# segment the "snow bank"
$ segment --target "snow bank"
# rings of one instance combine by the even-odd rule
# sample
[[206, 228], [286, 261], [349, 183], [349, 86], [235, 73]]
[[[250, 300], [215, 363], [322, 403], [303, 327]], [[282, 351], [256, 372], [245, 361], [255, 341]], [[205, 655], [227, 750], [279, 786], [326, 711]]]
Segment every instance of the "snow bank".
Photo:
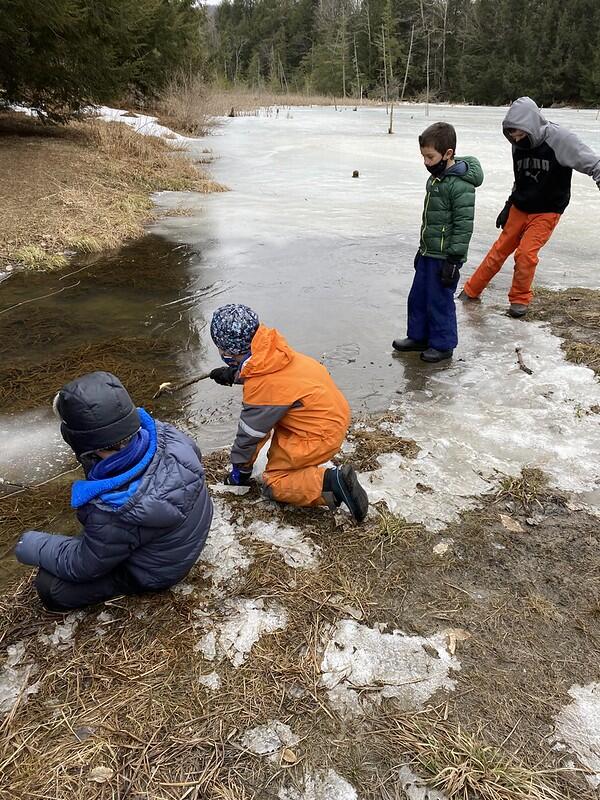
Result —
[[97, 117], [105, 121], [112, 122], [122, 122], [132, 127], [137, 132], [144, 135], [156, 136], [183, 143], [194, 140], [190, 137], [186, 137], [176, 133], [167, 127], [159, 124], [156, 117], [135, 113], [127, 112], [120, 109], [104, 106], [100, 106], [97, 110]]

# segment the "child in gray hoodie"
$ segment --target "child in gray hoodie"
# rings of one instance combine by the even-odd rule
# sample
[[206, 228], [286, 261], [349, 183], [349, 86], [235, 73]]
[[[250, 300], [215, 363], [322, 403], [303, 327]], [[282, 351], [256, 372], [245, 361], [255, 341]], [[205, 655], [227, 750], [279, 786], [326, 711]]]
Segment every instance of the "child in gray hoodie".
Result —
[[478, 268], [465, 284], [460, 296], [464, 301], [476, 300], [512, 252], [516, 253], [512, 285], [509, 294], [509, 314], [514, 317], [524, 317], [532, 297], [531, 289], [541, 248], [546, 244], [570, 201], [572, 169], [591, 176], [600, 188], [600, 157], [569, 130], [546, 120], [535, 102], [528, 97], [521, 97], [512, 104], [503, 121], [503, 132], [512, 145], [513, 166], [515, 179], [512, 192], [497, 219], [496, 226], [503, 231]]

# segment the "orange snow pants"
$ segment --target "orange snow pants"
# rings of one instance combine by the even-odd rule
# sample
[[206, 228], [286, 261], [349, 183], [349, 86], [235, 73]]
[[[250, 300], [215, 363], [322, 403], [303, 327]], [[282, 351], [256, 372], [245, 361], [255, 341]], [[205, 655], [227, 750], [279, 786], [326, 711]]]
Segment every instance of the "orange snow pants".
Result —
[[515, 263], [512, 284], [509, 293], [509, 303], [528, 305], [532, 297], [531, 288], [539, 258], [539, 251], [547, 242], [560, 219], [560, 213], [527, 214], [512, 206], [506, 223], [500, 235], [480, 265], [463, 287], [466, 294], [472, 298], [477, 298], [501, 268], [510, 254], [514, 252]]
[[333, 430], [318, 438], [309, 437], [305, 438], [281, 428], [275, 428], [269, 450], [267, 464], [263, 477], [267, 496], [278, 501], [299, 506], [311, 506], [328, 505], [323, 496], [323, 482], [325, 470], [321, 465], [333, 457], [339, 450], [345, 437], [350, 419], [348, 415], [348, 424], [342, 429]]

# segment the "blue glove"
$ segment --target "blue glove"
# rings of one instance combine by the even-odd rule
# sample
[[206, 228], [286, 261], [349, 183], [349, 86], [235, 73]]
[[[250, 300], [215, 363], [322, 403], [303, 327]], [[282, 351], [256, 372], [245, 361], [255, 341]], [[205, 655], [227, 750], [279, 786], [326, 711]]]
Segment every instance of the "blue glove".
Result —
[[32, 531], [26, 531], [21, 537], [15, 548], [15, 556], [20, 563], [27, 565], [35, 566], [39, 565], [39, 557], [41, 547], [48, 534], [42, 532]]
[[249, 486], [252, 473], [252, 469], [248, 470], [245, 470], [236, 465], [233, 465], [230, 473], [225, 477], [224, 482], [225, 485], [245, 486]]

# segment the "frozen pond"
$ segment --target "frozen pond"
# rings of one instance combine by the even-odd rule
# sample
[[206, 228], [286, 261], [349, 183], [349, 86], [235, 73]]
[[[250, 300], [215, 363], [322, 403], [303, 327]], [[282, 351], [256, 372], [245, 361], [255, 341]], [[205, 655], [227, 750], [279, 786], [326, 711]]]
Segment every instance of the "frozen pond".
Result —
[[[95, 285], [102, 286], [102, 268], [86, 279], [87, 312], [77, 333], [81, 340], [111, 326], [111, 301], [118, 299], [118, 325], [130, 314], [137, 329], [179, 326], [181, 346], [172, 358], [179, 374], [216, 365], [218, 357], [208, 338], [206, 323], [215, 307], [229, 301], [253, 305], [267, 324], [279, 327], [293, 346], [324, 360], [356, 411], [387, 409], [395, 401], [407, 413], [403, 435], [416, 438], [425, 453], [417, 468], [430, 473], [437, 489], [448, 485], [454, 497], [480, 492], [493, 469], [516, 472], [524, 465], [538, 464], [551, 473], [556, 484], [584, 493], [593, 504], [599, 479], [600, 435], [597, 418], [581, 412], [600, 400], [599, 386], [589, 370], [564, 363], [557, 339], [540, 327], [505, 317], [511, 264], [498, 276], [480, 308], [459, 309], [459, 344], [453, 363], [431, 368], [414, 357], [392, 358], [391, 339], [405, 334], [406, 302], [418, 240], [426, 172], [420, 158], [416, 136], [430, 123], [443, 118], [457, 126], [460, 153], [478, 156], [486, 174], [477, 196], [476, 228], [464, 277], [468, 276], [496, 237], [495, 220], [512, 184], [510, 149], [499, 128], [505, 109], [466, 107], [431, 107], [428, 119], [422, 106], [395, 108], [393, 136], [387, 134], [388, 119], [383, 108], [310, 108], [226, 120], [213, 136], [191, 144], [198, 155], [209, 146], [217, 157], [211, 172], [233, 191], [207, 196], [164, 193], [157, 199], [161, 205], [192, 207], [193, 216], [167, 218], [151, 229], [174, 246], [186, 245], [180, 280], [160, 297], [156, 288], [118, 286], [103, 302], [102, 315], [95, 313], [92, 300]], [[596, 262], [600, 244], [597, 222], [600, 195], [591, 178], [574, 175], [574, 199], [543, 255], [537, 284], [553, 287], [600, 286]], [[33, 415], [0, 415], [4, 445], [0, 454], [0, 474], [19, 481], [56, 467], [53, 447], [35, 462], [27, 443], [34, 418], [38, 440], [45, 440], [53, 423], [48, 414], [32, 408]], [[203, 382], [190, 394], [186, 417], [205, 449], [229, 443], [241, 393]], [[593, 111], [556, 110], [547, 116], [572, 127], [600, 153], [600, 122]], [[396, 482], [380, 481], [373, 490], [400, 499], [423, 476], [404, 464]], [[528, 377], [515, 367], [514, 345], [520, 344], [535, 375]], [[10, 298], [12, 279], [1, 284], [0, 310], [23, 297], [25, 290]], [[76, 314], [66, 292], [51, 299], [53, 308]], [[0, 316], [0, 330], [11, 314], [26, 316], [27, 306]], [[34, 294], [51, 291], [59, 278], [52, 276]]]

